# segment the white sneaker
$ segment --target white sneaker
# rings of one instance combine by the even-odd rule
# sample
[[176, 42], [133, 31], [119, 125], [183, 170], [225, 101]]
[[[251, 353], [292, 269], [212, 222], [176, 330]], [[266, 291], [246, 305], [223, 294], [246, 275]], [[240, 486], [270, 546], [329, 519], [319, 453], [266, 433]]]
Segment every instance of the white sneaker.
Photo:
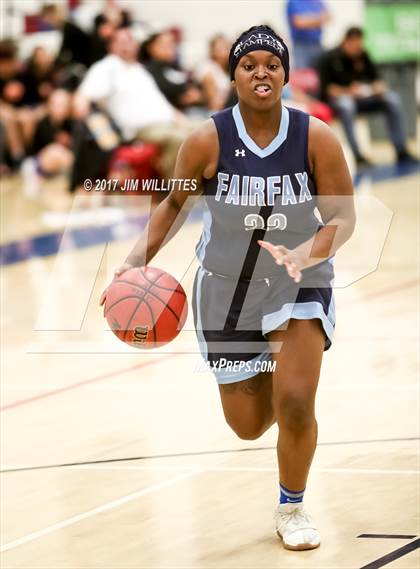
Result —
[[286, 549], [295, 550], [304, 550], [317, 548], [320, 544], [320, 536], [311, 518], [305, 511], [302, 503], [286, 503], [277, 505], [274, 515], [275, 523], [275, 529], [278, 536], [283, 540], [283, 544]]

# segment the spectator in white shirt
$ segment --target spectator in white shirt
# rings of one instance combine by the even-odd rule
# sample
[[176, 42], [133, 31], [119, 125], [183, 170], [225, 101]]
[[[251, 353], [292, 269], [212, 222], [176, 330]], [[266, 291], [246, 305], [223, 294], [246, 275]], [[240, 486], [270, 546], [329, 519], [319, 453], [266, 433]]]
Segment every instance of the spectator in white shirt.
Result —
[[138, 45], [129, 29], [117, 29], [110, 44], [110, 54], [93, 65], [88, 71], [76, 95], [76, 113], [79, 118], [85, 117], [89, 112], [91, 103], [97, 103], [104, 109], [119, 128], [125, 140], [130, 141], [137, 138], [146, 142], [156, 143], [161, 149], [161, 158], [160, 168], [164, 177], [171, 177], [178, 148], [191, 128], [185, 117], [171, 105], [160, 91], [150, 73], [137, 61]]

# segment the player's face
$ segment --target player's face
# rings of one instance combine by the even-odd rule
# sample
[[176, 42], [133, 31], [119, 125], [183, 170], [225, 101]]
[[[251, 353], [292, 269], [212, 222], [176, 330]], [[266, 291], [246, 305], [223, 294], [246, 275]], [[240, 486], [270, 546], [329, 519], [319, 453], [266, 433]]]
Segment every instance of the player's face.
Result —
[[279, 101], [284, 83], [285, 73], [280, 58], [269, 52], [260, 50], [251, 52], [240, 59], [235, 71], [235, 79], [233, 83], [237, 90], [238, 98], [249, 105], [256, 108], [268, 108], [274, 105]]

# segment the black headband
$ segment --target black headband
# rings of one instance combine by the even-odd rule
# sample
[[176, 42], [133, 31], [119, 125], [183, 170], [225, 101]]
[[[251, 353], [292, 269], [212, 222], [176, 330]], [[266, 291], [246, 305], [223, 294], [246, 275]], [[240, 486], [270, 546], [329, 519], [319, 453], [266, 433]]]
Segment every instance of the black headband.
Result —
[[259, 50], [268, 51], [279, 57], [285, 72], [285, 84], [289, 79], [289, 54], [287, 46], [281, 38], [270, 29], [263, 26], [259, 26], [253, 28], [241, 36], [232, 46], [229, 57], [229, 62], [230, 76], [233, 81], [234, 73], [241, 57], [250, 52]]

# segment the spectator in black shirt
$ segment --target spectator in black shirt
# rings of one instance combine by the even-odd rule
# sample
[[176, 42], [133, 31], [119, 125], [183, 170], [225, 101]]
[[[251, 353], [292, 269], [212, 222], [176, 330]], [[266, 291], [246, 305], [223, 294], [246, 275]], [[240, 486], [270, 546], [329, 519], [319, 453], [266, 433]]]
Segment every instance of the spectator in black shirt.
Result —
[[370, 166], [369, 161], [361, 154], [354, 130], [354, 120], [357, 113], [382, 112], [386, 117], [389, 134], [396, 151], [396, 158], [398, 162], [413, 160], [407, 151], [403, 112], [398, 95], [388, 89], [385, 83], [380, 77], [377, 67], [370, 58], [363, 45], [363, 33], [360, 28], [352, 27], [346, 33], [341, 45], [324, 55], [320, 63], [320, 75], [322, 94], [323, 99], [331, 105], [341, 120], [349, 143], [359, 167]]
[[72, 99], [71, 94], [64, 90], [58, 89], [51, 93], [48, 99], [47, 114], [38, 124], [35, 132], [29, 157], [22, 163], [22, 171], [25, 195], [32, 198], [38, 194], [40, 180], [68, 172], [73, 162], [73, 134], [74, 122], [71, 116], [72, 110]]
[[15, 168], [19, 165], [25, 154], [25, 146], [22, 133], [18, 119], [16, 107], [18, 106], [24, 95], [24, 86], [19, 78], [21, 65], [17, 57], [17, 52], [15, 44], [12, 40], [7, 39], [0, 41], [0, 155], [0, 168], [1, 172], [6, 171], [6, 163]]
[[89, 35], [73, 23], [65, 18], [63, 11], [60, 7], [54, 4], [47, 4], [42, 7], [40, 16], [43, 22], [52, 29], [60, 30], [62, 34], [62, 41], [56, 61], [58, 66], [73, 65], [77, 63], [82, 65], [87, 68], [90, 64], [90, 40]]
[[108, 53], [109, 49], [109, 45], [116, 28], [113, 23], [107, 20], [106, 16], [100, 14], [94, 18], [94, 28], [91, 37], [91, 49], [90, 56], [91, 64], [104, 58]]
[[0, 140], [0, 164], [8, 164], [13, 170], [19, 167], [32, 141], [33, 133], [36, 125], [43, 113], [42, 107], [34, 78], [17, 57], [16, 45], [10, 40], [2, 40], [0, 44], [0, 122], [2, 126]]
[[190, 74], [183, 70], [177, 63], [177, 44], [173, 33], [170, 30], [154, 34], [147, 39], [142, 45], [140, 51], [140, 61], [144, 64], [146, 68], [153, 76], [160, 90], [172, 105], [184, 111], [190, 107], [203, 105], [203, 96], [199, 88], [190, 80]]
[[64, 150], [61, 154], [66, 156], [60, 161], [58, 166], [52, 165], [52, 160], [41, 160], [42, 171], [48, 174], [63, 169], [63, 161], [66, 165], [69, 162], [67, 150], [71, 149], [72, 145], [72, 133], [73, 121], [71, 117], [71, 95], [67, 92], [61, 89], [56, 89], [50, 96], [48, 102], [48, 111], [46, 115], [38, 124], [35, 133], [31, 149], [30, 154], [37, 155], [43, 150], [50, 149], [55, 146], [58, 154], [59, 151]]
[[90, 65], [100, 60], [108, 54], [111, 41], [116, 30], [131, 27], [132, 22], [130, 13], [120, 8], [114, 0], [107, 0], [104, 10], [94, 18], [94, 23], [93, 30], [90, 36], [91, 45], [90, 50]]
[[47, 98], [53, 90], [54, 80], [54, 56], [41, 46], [36, 46], [26, 64], [20, 77], [25, 87], [25, 92], [23, 98], [23, 105], [35, 106], [46, 102]]

